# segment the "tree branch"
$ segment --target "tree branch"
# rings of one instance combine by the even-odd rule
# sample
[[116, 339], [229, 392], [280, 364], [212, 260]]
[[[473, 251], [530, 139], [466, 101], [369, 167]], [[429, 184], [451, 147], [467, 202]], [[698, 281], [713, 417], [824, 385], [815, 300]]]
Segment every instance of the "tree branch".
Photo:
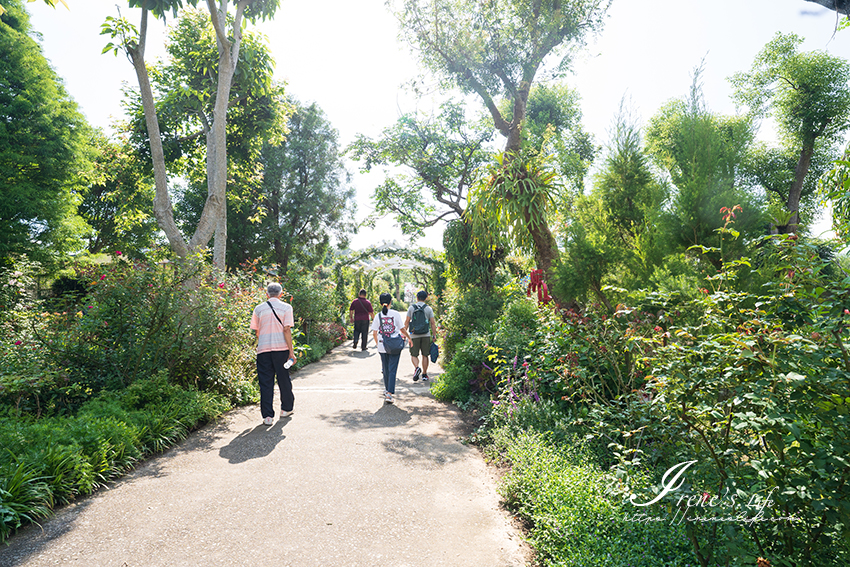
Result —
[[216, 35], [219, 46], [225, 48], [229, 48], [230, 45], [225, 28], [226, 22], [223, 22], [222, 14], [226, 14], [227, 4], [227, 0], [222, 0], [222, 10], [220, 10], [215, 0], [207, 0], [207, 6]]

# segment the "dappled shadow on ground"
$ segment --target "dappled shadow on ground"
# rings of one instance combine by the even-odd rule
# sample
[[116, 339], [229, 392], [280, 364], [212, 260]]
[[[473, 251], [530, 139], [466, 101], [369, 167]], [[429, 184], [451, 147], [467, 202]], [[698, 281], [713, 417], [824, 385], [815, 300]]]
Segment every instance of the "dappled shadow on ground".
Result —
[[[407, 403], [403, 398], [405, 394], [398, 392], [405, 387], [397, 387], [397, 393], [396, 404], [384, 404], [376, 411], [364, 409], [344, 410], [328, 415], [316, 416], [338, 427], [349, 429], [370, 429], [392, 427], [403, 425], [415, 418], [423, 421], [444, 420], [449, 424], [460, 424], [457, 410], [448, 405], [436, 404]], [[451, 432], [461, 434], [460, 430]]]
[[[461, 459], [468, 450], [459, 440], [461, 430], [454, 426], [458, 418], [455, 410], [447, 406], [418, 406], [408, 407], [385, 403], [378, 411], [360, 410], [349, 410], [319, 417], [336, 426], [354, 431], [361, 430], [392, 429], [391, 437], [380, 442], [386, 451], [399, 456], [404, 463], [426, 468], [437, 468]], [[446, 425], [439, 432], [427, 433], [416, 430], [416, 424], [430, 421], [439, 421]]]
[[409, 412], [391, 404], [384, 404], [378, 411], [374, 412], [366, 410], [352, 410], [342, 411], [330, 416], [319, 416], [320, 418], [340, 427], [351, 429], [367, 429], [391, 427], [402, 425], [410, 421], [411, 417]]
[[391, 439], [381, 443], [386, 450], [397, 455], [405, 462], [419, 466], [425, 464], [426, 468], [437, 468], [459, 460], [467, 453], [468, 449], [454, 438], [443, 436], [428, 435], [417, 432], [413, 432], [402, 437]]
[[230, 426], [227, 419], [221, 419], [191, 433], [187, 439], [165, 451], [137, 464], [136, 469], [126, 476], [116, 480], [114, 486], [118, 486], [123, 483], [130, 482], [142, 477], [152, 477], [157, 478], [165, 476], [163, 472], [163, 466], [167, 461], [166, 459], [185, 453], [210, 451], [219, 439], [223, 438], [228, 433]]
[[271, 427], [262, 424], [244, 431], [219, 450], [220, 457], [227, 459], [230, 464], [236, 464], [243, 463], [249, 460], [268, 456], [280, 442], [287, 438], [283, 433], [283, 428], [290, 422], [291, 418], [278, 419]]
[[359, 359], [366, 359], [372, 357], [378, 358], [378, 352], [375, 350], [369, 350], [363, 351], [359, 349], [356, 350], [352, 349], [346, 353], [346, 356]]

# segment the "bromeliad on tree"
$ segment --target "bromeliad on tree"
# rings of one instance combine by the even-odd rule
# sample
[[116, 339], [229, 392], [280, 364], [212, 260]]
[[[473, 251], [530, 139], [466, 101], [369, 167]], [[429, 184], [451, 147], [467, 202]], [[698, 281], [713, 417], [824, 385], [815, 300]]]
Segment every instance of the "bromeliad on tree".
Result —
[[549, 296], [548, 286], [544, 280], [544, 275], [543, 271], [539, 269], [531, 270], [530, 281], [527, 288], [527, 296], [531, 298], [532, 292], [537, 292], [538, 303], [548, 304], [552, 299], [550, 295]]

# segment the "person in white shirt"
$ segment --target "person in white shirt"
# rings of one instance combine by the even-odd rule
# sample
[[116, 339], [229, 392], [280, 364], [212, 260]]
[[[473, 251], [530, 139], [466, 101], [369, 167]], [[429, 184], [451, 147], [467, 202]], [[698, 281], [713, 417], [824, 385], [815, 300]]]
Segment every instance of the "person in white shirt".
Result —
[[383, 308], [375, 316], [371, 326], [374, 340], [381, 358], [383, 379], [385, 388], [385, 402], [392, 404], [395, 391], [396, 376], [401, 352], [390, 355], [384, 345], [384, 338], [402, 335], [409, 341], [409, 336], [404, 326], [400, 312], [390, 308], [392, 304], [392, 295], [385, 293], [378, 298]]

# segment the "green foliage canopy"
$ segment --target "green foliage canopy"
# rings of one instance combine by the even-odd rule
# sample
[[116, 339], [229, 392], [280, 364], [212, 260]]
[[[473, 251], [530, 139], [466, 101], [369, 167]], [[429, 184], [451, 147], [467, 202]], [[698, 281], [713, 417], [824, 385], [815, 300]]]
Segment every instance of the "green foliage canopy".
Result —
[[439, 114], [429, 120], [410, 114], [401, 117], [395, 125], [385, 129], [376, 141], [361, 135], [346, 151], [353, 159], [364, 162], [363, 169], [367, 172], [378, 166], [399, 166], [405, 171], [388, 178], [374, 190], [373, 197], [377, 215], [392, 214], [404, 234], [421, 236], [424, 229], [444, 220], [462, 217], [467, 205], [468, 192], [475, 182], [478, 169], [489, 158], [484, 144], [492, 138], [492, 131], [479, 123], [473, 124], [467, 121], [464, 105], [449, 101], [442, 105]]
[[93, 169], [77, 211], [91, 229], [86, 236], [88, 251], [93, 254], [119, 250], [128, 256], [141, 259], [155, 244], [157, 239], [157, 227], [152, 211], [154, 191], [150, 178], [144, 175], [144, 168], [126, 142], [115, 142], [98, 132], [93, 135]]
[[750, 72], [736, 74], [730, 79], [735, 90], [734, 100], [748, 108], [753, 117], [760, 118], [772, 115], [776, 120], [783, 144], [798, 155], [791, 182], [785, 190], [785, 206], [789, 216], [787, 223], [778, 223], [782, 232], [795, 232], [800, 221], [799, 210], [805, 182], [810, 169], [817, 141], [830, 147], [850, 126], [850, 64], [843, 58], [832, 56], [822, 51], [798, 52], [803, 39], [796, 34], [777, 34], [756, 57]]
[[[500, 0], [481, 2], [473, 0], [399, 0], [393, 5], [403, 33], [424, 63], [449, 85], [479, 96], [492, 117], [495, 129], [506, 137], [505, 152], [496, 169], [501, 170], [490, 178], [495, 183], [482, 192], [483, 197], [496, 192], [499, 196], [480, 202], [481, 207], [496, 206], [490, 214], [497, 217], [513, 216], [507, 221], [516, 228], [515, 237], [527, 232], [527, 241], [532, 243], [538, 267], [548, 273], [559, 252], [545, 215], [540, 215], [541, 205], [548, 197], [540, 197], [551, 185], [543, 181], [539, 171], [528, 173], [526, 169], [538, 170], [539, 162], [513, 166], [510, 162], [530, 157], [527, 151], [521, 155], [524, 123], [529, 95], [535, 78], [550, 55], [561, 55], [559, 70], [565, 70], [570, 60], [570, 50], [580, 47], [591, 33], [600, 28], [611, 0], [540, 0], [529, 3]], [[499, 108], [498, 99], [505, 95], [510, 101], [511, 115], [509, 121]], [[503, 201], [513, 201], [507, 207]]]
[[40, 46], [28, 35], [31, 31], [28, 15], [18, 0], [6, 3], [7, 10], [0, 19], [0, 145], [0, 257], [18, 253], [45, 258], [77, 249], [82, 245], [78, 237], [85, 228], [75, 212], [81, 180], [89, 166], [85, 149], [87, 124], [66, 92], [60, 80], [44, 58]]
[[275, 262], [279, 265], [281, 277], [285, 276], [292, 259], [296, 258], [306, 265], [311, 266], [322, 260], [334, 235], [343, 245], [348, 234], [354, 231], [352, 220], [355, 209], [354, 189], [348, 186], [349, 176], [343, 164], [338, 143], [338, 134], [316, 103], [308, 105], [295, 102], [296, 110], [289, 122], [289, 134], [286, 140], [278, 144], [267, 143], [262, 152], [263, 176], [262, 180], [263, 230], [265, 240], [273, 246]]
[[[185, 174], [204, 170], [206, 142], [213, 120], [218, 78], [218, 51], [215, 32], [207, 12], [189, 10], [184, 12], [169, 32], [169, 40], [166, 46], [167, 58], [150, 67], [151, 82], [157, 102], [157, 112], [167, 162], [176, 173]], [[282, 86], [272, 83], [274, 61], [263, 35], [244, 30], [237, 69], [229, 96], [227, 134], [227, 155], [237, 161], [255, 159], [265, 137], [278, 137], [285, 133], [285, 120], [290, 110], [284, 101]], [[130, 110], [132, 131], [131, 140], [145, 161], [150, 159], [150, 147], [141, 98], [137, 92], [128, 90], [126, 104]], [[206, 183], [206, 173], [194, 176]]]
[[[711, 246], [717, 243], [716, 230], [722, 226], [720, 208], [740, 205], [744, 210], [737, 220], [737, 227], [741, 233], [750, 235], [760, 229], [761, 205], [755, 195], [748, 191], [741, 172], [747, 149], [753, 141], [753, 130], [751, 122], [747, 117], [726, 117], [711, 112], [705, 107], [700, 80], [701, 69], [696, 69], [689, 98], [671, 101], [651, 119], [646, 136], [648, 151], [669, 175], [675, 189], [672, 198], [669, 231], [676, 245], [685, 248], [692, 246]], [[719, 266], [719, 257], [709, 256], [715, 267]]]
[[663, 208], [668, 196], [668, 187], [657, 179], [642, 143], [639, 127], [621, 106], [603, 164], [594, 179], [593, 189], [591, 195], [579, 195], [574, 204], [567, 230], [566, 252], [557, 271], [556, 288], [565, 297], [584, 300], [590, 290], [610, 311], [611, 303], [603, 289], [605, 285], [612, 284], [623, 288], [640, 281], [645, 286], [655, 266], [660, 263], [664, 253]]

